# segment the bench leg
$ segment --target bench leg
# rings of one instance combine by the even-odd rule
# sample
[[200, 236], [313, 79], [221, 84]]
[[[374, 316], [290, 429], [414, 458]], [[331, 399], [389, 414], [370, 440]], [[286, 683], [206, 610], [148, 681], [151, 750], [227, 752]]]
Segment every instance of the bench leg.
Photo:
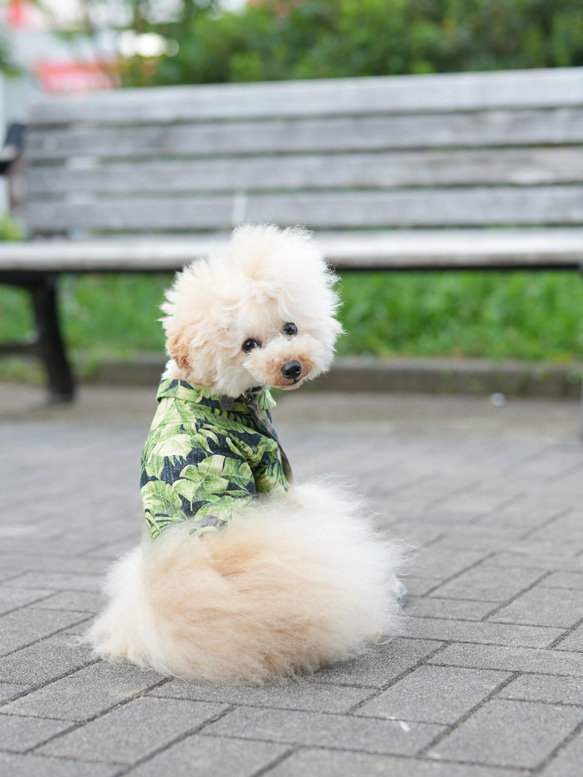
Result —
[[67, 356], [60, 326], [57, 299], [57, 284], [58, 276], [54, 274], [29, 275], [11, 274], [0, 277], [0, 282], [4, 282], [24, 288], [30, 293], [36, 327], [36, 336], [29, 343], [3, 344], [0, 348], [0, 354], [12, 354], [35, 355], [43, 361], [47, 372], [49, 397], [52, 402], [70, 402], [75, 396], [75, 387], [73, 375]]
[[48, 378], [48, 387], [51, 400], [56, 401], [71, 401], [74, 397], [75, 389], [72, 371], [66, 353], [60, 326], [57, 302], [57, 276], [47, 276], [42, 284], [31, 289], [32, 299], [37, 331], [39, 355], [45, 364]]

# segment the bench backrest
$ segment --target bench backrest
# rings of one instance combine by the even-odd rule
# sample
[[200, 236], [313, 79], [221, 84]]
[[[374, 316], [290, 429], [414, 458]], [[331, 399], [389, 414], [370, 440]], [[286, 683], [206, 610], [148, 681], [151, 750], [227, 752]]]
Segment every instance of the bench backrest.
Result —
[[81, 98], [43, 99], [32, 107], [27, 138], [28, 178], [27, 223], [32, 234], [188, 233], [225, 231], [241, 221], [303, 224], [318, 230], [583, 224], [583, 68], [565, 69], [185, 87], [122, 90]]

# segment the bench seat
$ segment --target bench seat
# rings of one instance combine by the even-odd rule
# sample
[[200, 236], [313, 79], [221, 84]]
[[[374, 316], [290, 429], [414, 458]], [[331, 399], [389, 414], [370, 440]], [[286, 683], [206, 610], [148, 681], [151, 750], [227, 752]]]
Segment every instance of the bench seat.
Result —
[[[316, 239], [329, 263], [340, 270], [516, 269], [579, 269], [583, 264], [583, 228], [554, 228], [543, 229], [471, 230], [419, 230], [319, 233]], [[227, 241], [227, 235], [216, 236], [109, 238], [73, 241], [64, 239], [23, 243], [0, 244], [0, 274], [19, 272], [41, 273], [49, 271], [59, 273], [155, 272], [177, 271], [194, 259], [207, 254], [214, 247]]]

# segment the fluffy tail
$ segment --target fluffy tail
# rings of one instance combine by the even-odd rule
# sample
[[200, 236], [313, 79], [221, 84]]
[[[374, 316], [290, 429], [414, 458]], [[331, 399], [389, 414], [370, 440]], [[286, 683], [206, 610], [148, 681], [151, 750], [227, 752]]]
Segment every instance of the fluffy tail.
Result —
[[259, 506], [221, 532], [208, 534], [201, 539], [188, 535], [188, 525], [167, 531], [162, 537], [122, 559], [111, 572], [106, 589], [112, 602], [92, 627], [89, 637], [99, 655], [111, 659], [126, 659], [168, 675], [225, 682], [258, 684], [301, 671], [313, 671], [325, 665], [351, 657], [381, 635], [395, 631], [398, 606], [393, 582], [403, 557], [398, 548], [385, 542], [372, 531], [359, 506], [327, 487], [308, 485], [293, 488], [286, 500]]

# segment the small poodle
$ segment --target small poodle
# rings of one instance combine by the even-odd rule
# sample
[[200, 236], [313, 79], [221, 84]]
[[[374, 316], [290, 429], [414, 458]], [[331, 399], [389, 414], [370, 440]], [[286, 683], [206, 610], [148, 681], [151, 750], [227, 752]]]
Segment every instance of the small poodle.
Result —
[[162, 308], [169, 360], [158, 391], [158, 408], [145, 444], [141, 465], [141, 493], [146, 524], [142, 546], [121, 559], [110, 572], [106, 589], [110, 603], [91, 628], [89, 638], [98, 655], [111, 660], [125, 659], [170, 676], [227, 683], [259, 684], [317, 669], [356, 655], [381, 636], [395, 631], [399, 607], [398, 571], [403, 561], [401, 550], [375, 533], [363, 505], [349, 493], [324, 483], [293, 484], [291, 470], [271, 422], [269, 387], [291, 390], [329, 369], [341, 327], [334, 316], [339, 303], [333, 285], [336, 280], [309, 234], [302, 230], [248, 225], [236, 229], [229, 244], [179, 272]]

